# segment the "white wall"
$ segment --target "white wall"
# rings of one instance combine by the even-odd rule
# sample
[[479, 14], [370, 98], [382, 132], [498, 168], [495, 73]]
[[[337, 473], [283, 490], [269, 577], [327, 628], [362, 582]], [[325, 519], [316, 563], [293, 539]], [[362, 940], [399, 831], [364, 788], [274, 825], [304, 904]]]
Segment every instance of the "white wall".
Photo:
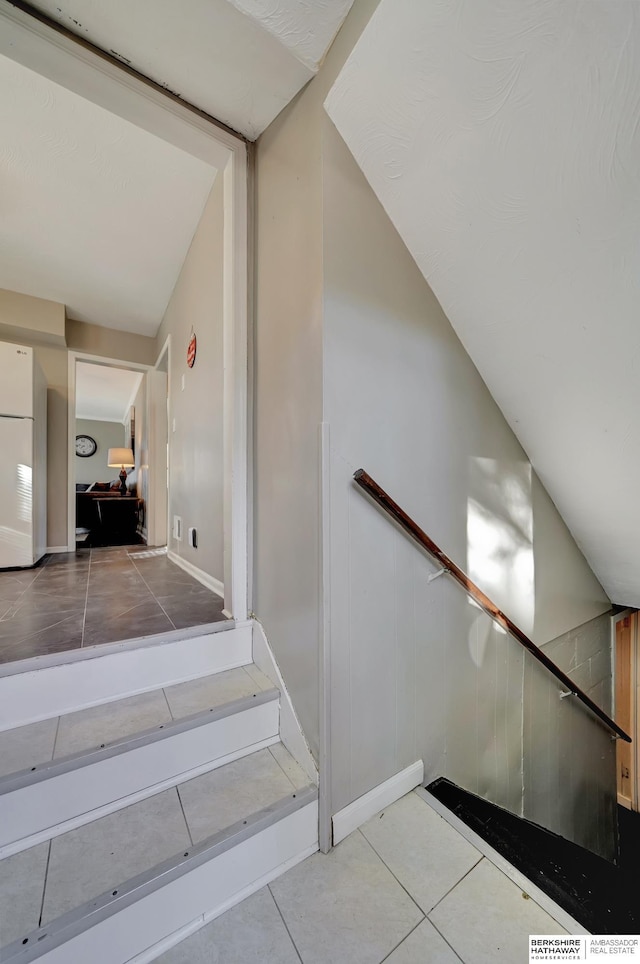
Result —
[[322, 420], [322, 196], [321, 168], [323, 99], [342, 34], [339, 35], [318, 77], [285, 109], [258, 140], [255, 153], [255, 233], [254, 434], [254, 531], [253, 608], [261, 621], [288, 685], [311, 750], [317, 759], [319, 744], [320, 507], [319, 427]]
[[81, 483], [114, 481], [118, 477], [119, 469], [108, 468], [108, 448], [113, 447], [121, 447], [129, 444], [125, 437], [125, 429], [122, 423], [90, 420], [86, 419], [76, 419], [75, 434], [83, 434], [91, 436], [96, 442], [98, 447], [94, 455], [89, 457], [75, 457], [75, 482]]
[[[330, 613], [330, 811], [335, 812], [419, 757], [424, 759], [427, 777], [444, 776], [520, 814], [523, 808], [523, 710], [524, 650], [504, 635], [446, 577], [428, 583], [435, 566], [355, 488], [350, 478], [357, 468], [365, 467], [461, 566], [466, 569], [535, 640], [543, 643], [605, 612], [610, 604], [404, 245], [323, 110], [323, 97], [377, 5], [376, 0], [357, 0], [318, 76], [258, 140], [256, 151], [256, 276], [254, 458], [254, 610], [263, 623], [314, 754], [320, 741], [320, 623]], [[330, 441], [321, 462], [319, 440], [322, 421]], [[321, 518], [321, 472], [330, 477]], [[328, 561], [329, 585], [322, 585], [323, 560]]]
[[[350, 481], [354, 470], [363, 466], [446, 552], [539, 644], [609, 610], [608, 601], [418, 269], [329, 119], [324, 137], [324, 360], [325, 418], [330, 428], [330, 476], [332, 808], [337, 810], [419, 757], [424, 759], [427, 779], [443, 776], [519, 814], [523, 808], [523, 652], [515, 641], [501, 633], [446, 577], [427, 582], [436, 568]], [[594, 747], [600, 728], [589, 720], [583, 745]], [[558, 687], [547, 674], [539, 690], [546, 700]], [[576, 784], [567, 778], [564, 794], [573, 798]], [[597, 849], [598, 840], [588, 836], [580, 841]], [[567, 834], [583, 832], [563, 822]], [[584, 765], [597, 765], [585, 751]]]
[[[221, 583], [224, 577], [223, 568], [223, 239], [224, 217], [223, 177], [217, 177], [214, 183], [157, 336], [157, 350], [162, 349], [167, 337], [171, 338], [170, 368], [169, 372], [170, 520], [177, 514], [182, 518], [183, 540], [178, 542], [169, 532], [169, 549]], [[192, 327], [197, 337], [197, 354], [194, 368], [188, 369], [186, 361], [187, 348]], [[198, 549], [187, 545], [187, 528], [195, 526], [198, 533]]]

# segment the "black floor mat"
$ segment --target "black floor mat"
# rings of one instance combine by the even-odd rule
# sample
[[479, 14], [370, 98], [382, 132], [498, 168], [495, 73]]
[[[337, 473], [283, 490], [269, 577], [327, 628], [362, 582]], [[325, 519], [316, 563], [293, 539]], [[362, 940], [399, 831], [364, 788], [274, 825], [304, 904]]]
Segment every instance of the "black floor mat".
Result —
[[458, 787], [446, 779], [438, 779], [427, 787], [433, 795], [513, 865], [593, 934], [640, 934], [640, 899], [637, 894], [637, 876], [640, 854], [640, 815], [619, 807], [620, 852], [617, 866], [572, 843], [528, 821], [518, 817]]

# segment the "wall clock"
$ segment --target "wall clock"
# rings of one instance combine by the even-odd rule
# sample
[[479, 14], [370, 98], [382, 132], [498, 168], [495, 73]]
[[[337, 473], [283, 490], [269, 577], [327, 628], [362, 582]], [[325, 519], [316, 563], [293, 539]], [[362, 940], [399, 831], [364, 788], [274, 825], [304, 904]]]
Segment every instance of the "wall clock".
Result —
[[93, 456], [97, 450], [97, 442], [90, 436], [82, 434], [76, 436], [75, 447], [76, 455], [83, 458]]

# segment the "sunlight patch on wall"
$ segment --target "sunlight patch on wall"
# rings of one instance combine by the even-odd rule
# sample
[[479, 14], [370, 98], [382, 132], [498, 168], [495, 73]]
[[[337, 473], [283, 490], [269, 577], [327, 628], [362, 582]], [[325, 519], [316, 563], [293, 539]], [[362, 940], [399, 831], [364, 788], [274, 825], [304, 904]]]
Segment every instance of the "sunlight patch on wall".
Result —
[[[533, 543], [532, 476], [531, 465], [527, 462], [506, 461], [475, 457], [469, 460], [469, 480], [467, 512], [467, 571], [471, 579], [528, 635], [532, 633], [535, 613], [535, 575]], [[476, 666], [482, 663], [484, 647], [476, 642], [470, 650]]]

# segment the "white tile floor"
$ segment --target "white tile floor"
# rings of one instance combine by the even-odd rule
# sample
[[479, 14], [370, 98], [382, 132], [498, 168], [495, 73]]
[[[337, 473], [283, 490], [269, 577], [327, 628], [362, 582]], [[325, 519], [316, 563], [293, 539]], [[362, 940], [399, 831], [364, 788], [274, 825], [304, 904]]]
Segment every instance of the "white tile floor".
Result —
[[72, 754], [95, 748], [157, 726], [192, 715], [233, 700], [249, 696], [258, 691], [272, 688], [272, 684], [255, 666], [235, 669], [72, 713], [56, 718], [6, 731], [0, 733], [0, 776], [8, 774]]
[[512, 964], [528, 961], [528, 934], [564, 934], [566, 930], [437, 814], [414, 792], [368, 822], [327, 855], [315, 854], [157, 959], [160, 964], [379, 964], [487, 964], [499, 961]]
[[230, 825], [308, 785], [308, 778], [281, 744], [276, 744], [89, 823], [0, 861], [0, 947], [134, 877]]

